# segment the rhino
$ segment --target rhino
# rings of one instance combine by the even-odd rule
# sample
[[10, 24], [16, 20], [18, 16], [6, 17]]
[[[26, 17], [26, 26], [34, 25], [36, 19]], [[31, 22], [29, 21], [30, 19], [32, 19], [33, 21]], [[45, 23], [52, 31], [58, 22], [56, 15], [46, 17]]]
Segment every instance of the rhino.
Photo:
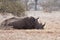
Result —
[[44, 29], [45, 23], [43, 24], [38, 22], [38, 19], [40, 18], [29, 17], [25, 17], [25, 18], [17, 20], [18, 21], [11, 22], [7, 25], [9, 26], [13, 26], [14, 29]]

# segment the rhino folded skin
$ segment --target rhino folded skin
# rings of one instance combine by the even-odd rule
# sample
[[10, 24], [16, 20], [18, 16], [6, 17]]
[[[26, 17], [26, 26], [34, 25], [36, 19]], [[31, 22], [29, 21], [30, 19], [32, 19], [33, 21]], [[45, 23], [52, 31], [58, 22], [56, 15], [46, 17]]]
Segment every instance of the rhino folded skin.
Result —
[[[5, 21], [5, 25], [3, 26], [14, 26], [11, 28], [18, 29], [44, 29], [45, 23], [43, 24], [38, 22], [38, 20], [39, 18], [30, 17], [27, 17], [23, 18], [19, 19], [21, 18], [11, 18], [6, 20], [8, 21]], [[4, 22], [3, 21], [3, 23], [4, 23]]]

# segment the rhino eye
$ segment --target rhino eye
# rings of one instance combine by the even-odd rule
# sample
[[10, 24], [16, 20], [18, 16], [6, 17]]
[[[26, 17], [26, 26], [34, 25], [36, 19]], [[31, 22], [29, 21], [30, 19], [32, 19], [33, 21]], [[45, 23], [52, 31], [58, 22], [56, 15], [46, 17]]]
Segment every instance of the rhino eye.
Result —
[[32, 20], [35, 21], [35, 19]]

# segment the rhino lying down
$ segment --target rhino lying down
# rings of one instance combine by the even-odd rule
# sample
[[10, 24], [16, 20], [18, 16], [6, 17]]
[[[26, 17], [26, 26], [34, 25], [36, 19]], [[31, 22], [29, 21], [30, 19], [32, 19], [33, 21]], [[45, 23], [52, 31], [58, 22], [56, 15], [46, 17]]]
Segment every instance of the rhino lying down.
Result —
[[44, 29], [45, 24], [39, 23], [38, 20], [40, 18], [35, 19], [34, 17], [25, 17], [27, 18], [20, 19], [16, 21], [12, 22], [9, 23], [8, 26], [13, 26], [14, 29]]
[[36, 19], [33, 17], [25, 17], [27, 18], [20, 19], [20, 20], [9, 23], [8, 26], [13, 26], [14, 29], [44, 29], [45, 24], [40, 23], [38, 22], [38, 18]]

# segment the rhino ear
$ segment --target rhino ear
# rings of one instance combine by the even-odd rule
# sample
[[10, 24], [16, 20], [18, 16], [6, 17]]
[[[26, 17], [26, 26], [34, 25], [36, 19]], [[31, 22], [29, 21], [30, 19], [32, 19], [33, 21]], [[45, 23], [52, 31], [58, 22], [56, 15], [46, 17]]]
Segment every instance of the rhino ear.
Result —
[[39, 18], [38, 16], [37, 21]]

